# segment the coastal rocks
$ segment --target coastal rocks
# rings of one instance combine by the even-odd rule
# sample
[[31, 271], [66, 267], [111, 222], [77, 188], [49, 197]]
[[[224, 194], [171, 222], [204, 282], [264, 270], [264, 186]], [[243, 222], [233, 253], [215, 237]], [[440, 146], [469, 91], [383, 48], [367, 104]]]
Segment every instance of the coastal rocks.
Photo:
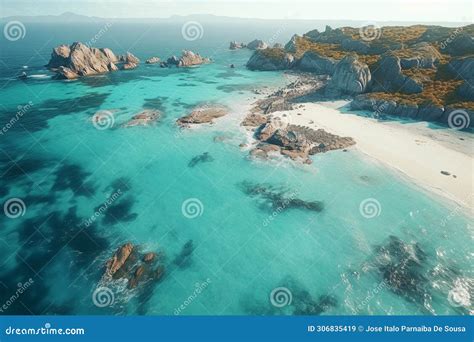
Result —
[[117, 249], [113, 256], [106, 263], [105, 280], [127, 279], [128, 281], [127, 288], [132, 289], [136, 287], [141, 283], [150, 280], [160, 280], [164, 273], [164, 265], [155, 265], [157, 262], [156, 254], [152, 252], [146, 253], [140, 257], [140, 254], [137, 246], [134, 246], [130, 243], [126, 243]]
[[472, 36], [466, 33], [463, 33], [456, 36], [453, 40], [446, 44], [445, 51], [451, 55], [456, 56], [474, 55], [474, 40]]
[[283, 70], [288, 69], [292, 66], [294, 61], [294, 57], [290, 54], [286, 53], [284, 49], [278, 48], [267, 48], [265, 49], [257, 49], [254, 53], [250, 58], [246, 65], [250, 70], [272, 71], [277, 70]]
[[422, 92], [424, 86], [419, 82], [407, 76], [403, 75], [401, 66], [400, 57], [393, 55], [384, 55], [374, 68], [374, 71], [372, 75], [373, 80], [371, 87], [371, 91], [378, 92], [399, 92], [407, 94], [413, 94]]
[[247, 44], [247, 48], [251, 50], [265, 49], [268, 48], [268, 45], [264, 42], [262, 40], [256, 39]]
[[210, 58], [203, 57], [199, 54], [193, 52], [189, 50], [183, 50], [182, 55], [179, 57], [173, 56], [169, 58], [168, 59], [166, 63], [168, 65], [174, 65], [178, 67], [187, 67], [204, 64], [210, 62]]
[[119, 60], [123, 63], [122, 68], [122, 69], [127, 70], [136, 68], [140, 62], [138, 58], [133, 55], [132, 53], [128, 52], [127, 51], [126, 55], [122, 56], [121, 55]]
[[279, 155], [281, 151], [280, 147], [275, 145], [263, 143], [259, 143], [250, 151], [249, 155], [254, 158], [267, 159], [268, 159], [270, 155], [274, 154], [278, 154]]
[[231, 42], [230, 43], [229, 49], [231, 50], [235, 50], [244, 48], [247, 46], [244, 43], [240, 42], [233, 41]]
[[353, 56], [346, 56], [337, 64], [333, 76], [328, 84], [327, 89], [328, 93], [339, 93], [351, 95], [359, 94], [365, 92], [371, 80], [371, 74], [369, 68], [366, 64], [359, 61]]
[[284, 49], [284, 46], [280, 43], [276, 43], [271, 47], [273, 48], [280, 49]]
[[148, 59], [147, 59], [145, 63], [148, 64], [153, 64], [160, 63], [160, 61], [161, 61], [159, 57], [152, 57]]
[[161, 112], [157, 110], [155, 110], [147, 109], [133, 116], [131, 120], [124, 124], [123, 127], [145, 126], [147, 126], [154, 122], [156, 122], [161, 116]]
[[199, 106], [193, 109], [191, 113], [185, 116], [178, 119], [177, 124], [182, 127], [188, 127], [191, 125], [207, 123], [212, 123], [214, 119], [219, 118], [227, 114], [229, 110], [225, 107], [220, 105], [202, 105], [204, 106]]
[[107, 49], [90, 48], [86, 45], [79, 42], [75, 42], [69, 46], [63, 45], [54, 48], [49, 63], [45, 66], [57, 73], [59, 78], [73, 79], [82, 76], [86, 76], [104, 73], [117, 70], [117, 68], [115, 64], [118, 60], [111, 50]]
[[434, 47], [429, 44], [425, 42], [420, 42], [410, 47], [408, 50], [412, 56], [408, 57], [400, 57], [400, 63], [402, 69], [420, 68], [435, 68], [441, 57], [441, 55]]
[[243, 126], [252, 127], [256, 127], [265, 124], [267, 121], [267, 117], [266, 117], [263, 115], [256, 113], [249, 113], [244, 119], [241, 124]]
[[296, 63], [296, 68], [302, 71], [312, 72], [317, 75], [333, 75], [337, 61], [331, 58], [323, 57], [316, 53], [311, 51], [307, 51], [309, 52], [305, 52], [301, 59]]

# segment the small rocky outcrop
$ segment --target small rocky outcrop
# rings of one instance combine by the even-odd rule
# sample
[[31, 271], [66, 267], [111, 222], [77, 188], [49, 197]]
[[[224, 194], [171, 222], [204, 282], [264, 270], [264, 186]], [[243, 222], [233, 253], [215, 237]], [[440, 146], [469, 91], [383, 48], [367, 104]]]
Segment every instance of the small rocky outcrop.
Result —
[[257, 39], [256, 39], [251, 42], [247, 44], [247, 48], [251, 50], [255, 50], [264, 49], [268, 48], [268, 46], [264, 41]]
[[128, 70], [136, 68], [139, 65], [140, 61], [138, 58], [131, 53], [127, 51], [126, 55], [120, 56], [120, 61], [123, 63], [122, 68], [124, 70]]
[[84, 44], [79, 42], [75, 42], [69, 46], [67, 45], [61, 45], [53, 49], [50, 60], [46, 67], [55, 72], [56, 72], [59, 78], [73, 79], [79, 77], [99, 74], [117, 70], [118, 69], [115, 64], [118, 60], [114, 53], [109, 49], [91, 48]]
[[384, 55], [374, 68], [374, 71], [372, 75], [373, 80], [371, 87], [371, 91], [375, 92], [379, 91], [384, 92], [399, 92], [407, 94], [413, 94], [422, 92], [423, 88], [422, 83], [407, 76], [402, 73], [400, 58], [398, 56], [390, 55]]
[[272, 47], [273, 48], [280, 49], [284, 49], [284, 48], [283, 44], [279, 43], [275, 43]]
[[[279, 118], [273, 118], [261, 127], [257, 135], [259, 140], [268, 144], [277, 146], [280, 150], [280, 153], [296, 160], [301, 158], [305, 163], [311, 163], [311, 159], [308, 159], [309, 155], [330, 151], [330, 150], [343, 149], [355, 144], [354, 139], [347, 137], [340, 137], [327, 132], [322, 129], [314, 130], [310, 128], [301, 126], [291, 125], [283, 121]], [[258, 145], [251, 153], [251, 155], [264, 156], [268, 155], [268, 151], [277, 151], [278, 149], [270, 148], [265, 145]]]
[[421, 42], [411, 46], [408, 50], [411, 57], [400, 57], [400, 62], [402, 70], [403, 69], [419, 68], [430, 69], [435, 68], [441, 58], [441, 54], [431, 45], [425, 42]]
[[231, 50], [235, 50], [244, 48], [247, 46], [244, 43], [235, 41], [234, 41], [230, 42], [230, 44], [229, 49]]
[[177, 124], [182, 127], [188, 127], [195, 124], [212, 123], [216, 119], [226, 115], [228, 113], [228, 109], [226, 107], [219, 105], [202, 105], [204, 106], [199, 106], [193, 109], [191, 113], [185, 116], [178, 119]]
[[126, 243], [120, 247], [106, 263], [106, 268], [104, 277], [106, 280], [121, 279], [128, 279], [128, 288], [131, 289], [135, 288], [141, 283], [151, 280], [157, 281], [161, 279], [164, 274], [164, 266], [159, 264], [155, 253], [151, 252], [142, 254], [137, 246], [134, 246], [130, 243]]
[[333, 76], [329, 82], [327, 88], [327, 92], [331, 94], [341, 94], [356, 95], [365, 92], [371, 80], [371, 73], [368, 66], [364, 63], [358, 61], [356, 57], [352, 56], [345, 56], [336, 66]]
[[156, 64], [161, 62], [159, 61], [161, 61], [159, 57], [153, 56], [155, 57], [152, 57], [148, 59], [147, 59], [145, 63], [148, 64]]
[[130, 121], [129, 121], [122, 126], [124, 127], [145, 126], [147, 126], [155, 122], [160, 119], [161, 115], [161, 112], [157, 110], [147, 109], [133, 116]]
[[291, 68], [294, 62], [294, 57], [290, 54], [286, 52], [282, 49], [276, 48], [268, 48], [256, 50], [247, 63], [246, 67], [252, 70], [270, 71], [279, 70], [283, 70]]
[[317, 75], [333, 75], [337, 61], [333, 59], [328, 57], [324, 57], [312, 51], [307, 51], [297, 63], [296, 68], [302, 71], [312, 72]]
[[174, 65], [178, 67], [187, 67], [204, 64], [210, 62], [210, 58], [203, 57], [199, 54], [193, 52], [189, 50], [183, 50], [181, 57], [173, 56], [169, 58], [168, 59], [166, 63], [168, 65]]

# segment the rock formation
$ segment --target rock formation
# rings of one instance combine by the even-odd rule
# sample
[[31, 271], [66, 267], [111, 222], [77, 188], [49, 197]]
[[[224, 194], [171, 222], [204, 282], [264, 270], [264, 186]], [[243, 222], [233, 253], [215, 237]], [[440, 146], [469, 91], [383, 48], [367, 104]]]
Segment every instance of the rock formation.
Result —
[[269, 47], [268, 46], [264, 41], [257, 39], [256, 39], [251, 42], [247, 44], [247, 48], [251, 50], [265, 49]]
[[336, 66], [333, 76], [329, 82], [327, 87], [330, 92], [353, 95], [365, 92], [371, 80], [371, 74], [369, 68], [366, 64], [361, 62], [355, 57], [350, 55], [341, 60]]
[[375, 70], [372, 76], [374, 81], [371, 87], [372, 91], [393, 92], [399, 92], [409, 94], [420, 93], [423, 89], [422, 83], [407, 76], [402, 73], [400, 58], [394, 55], [384, 55], [374, 68]]
[[202, 106], [195, 107], [191, 113], [185, 116], [178, 119], [177, 124], [182, 127], [189, 127], [190, 125], [208, 123], [212, 123], [214, 119], [221, 117], [227, 114], [228, 110], [226, 107], [218, 105], [202, 105]]
[[183, 50], [181, 57], [173, 56], [167, 59], [167, 65], [174, 65], [178, 67], [186, 67], [198, 65], [207, 63], [211, 62], [209, 58], [203, 57], [198, 54], [188, 50]]
[[244, 48], [247, 46], [244, 43], [240, 42], [233, 41], [231, 42], [230, 43], [229, 49], [231, 50], [235, 50]]
[[159, 57], [153, 56], [155, 57], [152, 57], [146, 60], [146, 64], [155, 64], [160, 62], [161, 61]]
[[260, 70], [265, 71], [278, 70], [282, 70], [289, 69], [292, 65], [294, 61], [294, 57], [290, 54], [286, 53], [283, 49], [275, 48], [268, 48], [264, 49], [260, 49], [256, 50], [247, 63], [247, 67], [251, 70]]
[[324, 57], [312, 51], [307, 51], [309, 52], [305, 52], [301, 59], [297, 62], [296, 69], [303, 71], [311, 72], [317, 75], [333, 75], [337, 61], [332, 58]]
[[59, 78], [73, 79], [82, 76], [86, 76], [110, 72], [118, 69], [115, 64], [118, 60], [114, 53], [109, 49], [90, 48], [86, 45], [79, 42], [75, 42], [69, 46], [67, 45], [61, 45], [53, 49], [49, 63], [45, 66], [57, 73]]

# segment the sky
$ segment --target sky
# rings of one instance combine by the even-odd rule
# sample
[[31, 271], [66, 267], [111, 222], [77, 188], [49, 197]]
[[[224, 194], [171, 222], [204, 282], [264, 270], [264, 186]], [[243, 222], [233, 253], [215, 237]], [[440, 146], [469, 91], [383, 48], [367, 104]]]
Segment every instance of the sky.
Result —
[[473, 8], [474, 0], [323, 0], [181, 0], [0, 0], [0, 17], [24, 15], [57, 15], [68, 12], [84, 15], [111, 18], [139, 18], [143, 17], [164, 18], [175, 15], [208, 14], [248, 18], [279, 19], [312, 19], [388, 21], [447, 22], [473, 22], [474, 15]]

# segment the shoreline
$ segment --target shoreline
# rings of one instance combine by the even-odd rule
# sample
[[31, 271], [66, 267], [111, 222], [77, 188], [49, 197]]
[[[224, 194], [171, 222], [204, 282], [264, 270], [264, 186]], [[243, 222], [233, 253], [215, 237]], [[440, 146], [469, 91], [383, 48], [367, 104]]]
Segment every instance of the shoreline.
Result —
[[[414, 184], [451, 200], [464, 207], [472, 217], [474, 213], [473, 177], [472, 179], [474, 161], [473, 155], [468, 155], [469, 145], [473, 143], [473, 138], [466, 133], [456, 131], [444, 132], [442, 142], [435, 135], [437, 131], [427, 126], [427, 122], [415, 122], [407, 124], [395, 121], [379, 121], [375, 119], [341, 111], [346, 101], [318, 102], [299, 103], [298, 108], [271, 113], [273, 117], [280, 117], [284, 115], [292, 124], [317, 129], [321, 128], [332, 134], [352, 137], [357, 143], [350, 149], [356, 149], [408, 177]], [[444, 175], [441, 171], [446, 171], [450, 175]]]

